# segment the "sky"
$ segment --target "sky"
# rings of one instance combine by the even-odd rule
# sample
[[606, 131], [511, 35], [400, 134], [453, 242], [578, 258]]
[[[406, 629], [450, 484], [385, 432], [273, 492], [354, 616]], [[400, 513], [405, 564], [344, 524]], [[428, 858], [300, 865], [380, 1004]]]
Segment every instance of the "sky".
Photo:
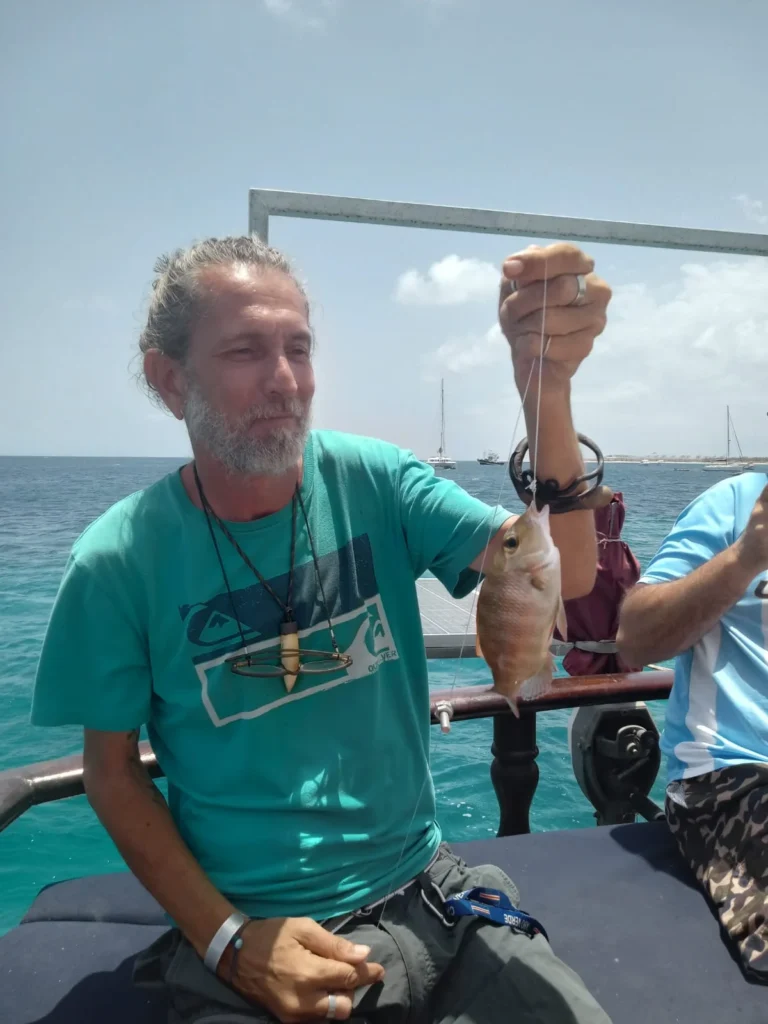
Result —
[[[0, 237], [0, 455], [185, 456], [189, 450], [184, 426], [149, 403], [137, 382], [137, 344], [155, 260], [160, 254], [206, 236], [246, 233], [250, 187], [768, 233], [768, 143], [764, 106], [768, 88], [768, 5], [762, 0], [668, 0], [523, 3], [509, 0], [136, 0], [129, 4], [94, 0], [31, 0], [0, 5]], [[495, 324], [498, 275], [503, 258], [529, 244], [552, 241], [279, 218], [270, 223], [270, 241], [291, 257], [310, 294], [317, 337], [315, 426], [381, 437], [428, 457], [438, 448], [440, 378], [445, 380], [447, 451], [456, 459], [473, 459], [487, 448], [508, 452], [519, 409], [507, 350]], [[610, 454], [717, 454], [724, 451], [727, 404], [744, 454], [768, 454], [768, 259], [584, 244], [613, 290], [606, 329], [572, 384], [575, 424]]]

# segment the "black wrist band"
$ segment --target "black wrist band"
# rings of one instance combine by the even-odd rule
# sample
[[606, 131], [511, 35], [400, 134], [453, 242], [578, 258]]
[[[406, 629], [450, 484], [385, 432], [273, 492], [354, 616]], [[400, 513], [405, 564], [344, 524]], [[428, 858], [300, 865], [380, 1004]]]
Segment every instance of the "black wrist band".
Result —
[[[578, 477], [566, 487], [561, 488], [556, 480], [536, 480], [536, 501], [538, 510], [548, 504], [551, 514], [561, 514], [577, 510], [590, 510], [608, 505], [613, 497], [613, 492], [602, 484], [604, 469], [604, 457], [596, 443], [584, 435], [577, 434], [579, 442], [592, 451], [597, 460], [597, 468]], [[533, 471], [529, 469], [523, 470], [523, 461], [529, 447], [527, 438], [523, 438], [514, 451], [510, 460], [508, 469], [510, 478], [519, 498], [527, 505], [531, 504], [533, 497], [531, 486], [533, 482]], [[585, 483], [590, 484], [588, 488], [576, 493]]]

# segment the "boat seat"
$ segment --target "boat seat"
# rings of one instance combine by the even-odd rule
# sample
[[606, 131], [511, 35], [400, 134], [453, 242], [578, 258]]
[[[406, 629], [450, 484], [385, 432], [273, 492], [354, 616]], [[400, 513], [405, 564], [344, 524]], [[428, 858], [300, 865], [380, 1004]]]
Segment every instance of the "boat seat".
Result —
[[[721, 937], [717, 919], [679, 856], [664, 822], [549, 832], [456, 844], [453, 848], [470, 863], [496, 863], [521, 887], [522, 907], [537, 916], [546, 926], [554, 949], [583, 979], [616, 1024], [646, 1024], [650, 1021], [680, 1024], [718, 1024], [735, 1019], [741, 1024], [765, 1024], [768, 1019], [768, 989], [748, 982]], [[158, 994], [149, 998], [130, 984], [132, 959], [167, 928], [163, 911], [130, 874], [118, 873], [56, 883], [40, 892], [21, 924], [0, 938], [0, 1022], [10, 1024], [165, 1024], [165, 1003]]]

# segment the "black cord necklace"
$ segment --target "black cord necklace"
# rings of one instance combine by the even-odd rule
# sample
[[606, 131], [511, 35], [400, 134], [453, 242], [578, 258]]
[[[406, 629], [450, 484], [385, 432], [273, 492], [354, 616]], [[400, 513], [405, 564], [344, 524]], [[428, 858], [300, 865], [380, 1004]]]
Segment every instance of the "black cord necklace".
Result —
[[[196, 465], [193, 461], [193, 472], [197, 490], [223, 577], [232, 610], [244, 649], [247, 644], [213, 526], [213, 520], [283, 613], [280, 634], [280, 652], [279, 665], [271, 665], [272, 656], [245, 653], [228, 660], [234, 673], [253, 676], [269, 676], [282, 675], [286, 690], [291, 691], [301, 671], [313, 673], [329, 672], [348, 667], [353, 663], [351, 657], [341, 653], [336, 639], [319, 569], [319, 563], [304, 504], [298, 482], [292, 497], [290, 561], [286, 599], [282, 599], [255, 566], [243, 550], [225, 523], [212, 508], [203, 489]], [[330, 635], [333, 651], [300, 650], [297, 624], [292, 603], [295, 564], [297, 525], [297, 504], [301, 509], [312, 555], [316, 578]]]

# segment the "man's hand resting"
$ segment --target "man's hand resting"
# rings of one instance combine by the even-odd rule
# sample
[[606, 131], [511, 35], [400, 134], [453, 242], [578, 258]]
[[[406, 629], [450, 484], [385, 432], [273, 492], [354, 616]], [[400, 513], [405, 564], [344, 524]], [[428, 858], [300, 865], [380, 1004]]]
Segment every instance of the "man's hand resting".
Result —
[[[237, 956], [236, 971], [230, 983], [246, 999], [264, 1007], [286, 1024], [324, 1018], [328, 1010], [330, 992], [337, 995], [335, 1019], [349, 1019], [352, 1008], [352, 994], [356, 988], [376, 983], [384, 977], [382, 965], [366, 962], [370, 947], [357, 946], [340, 936], [334, 935], [310, 918], [279, 918], [251, 922], [242, 933], [243, 944]], [[233, 953], [230, 947], [220, 963], [219, 975], [228, 982]]]

